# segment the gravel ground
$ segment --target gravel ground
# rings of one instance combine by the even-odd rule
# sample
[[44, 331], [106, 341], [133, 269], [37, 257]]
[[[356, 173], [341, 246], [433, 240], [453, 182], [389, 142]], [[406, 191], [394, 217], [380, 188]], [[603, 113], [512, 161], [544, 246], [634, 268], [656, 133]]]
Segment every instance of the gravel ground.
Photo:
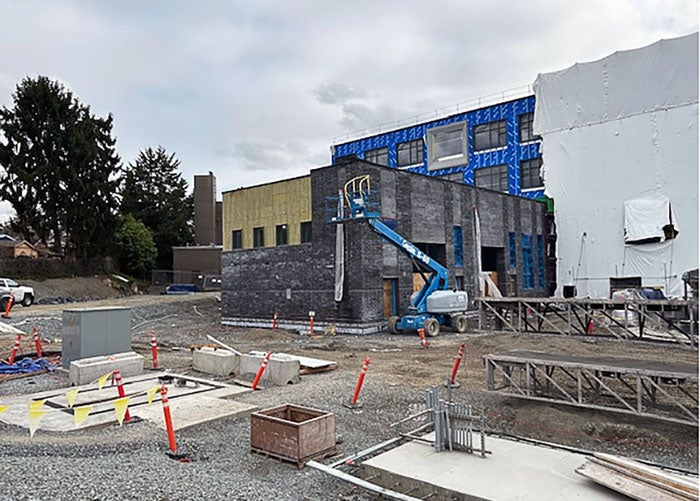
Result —
[[[189, 346], [206, 342], [208, 333], [244, 351], [252, 349], [281, 351], [338, 361], [339, 370], [303, 376], [301, 384], [268, 388], [235, 399], [265, 408], [289, 402], [336, 413], [340, 454], [347, 455], [395, 436], [389, 424], [420, 410], [425, 387], [440, 384], [451, 367], [459, 342], [468, 342], [467, 356], [460, 371], [461, 387], [455, 391], [455, 399], [484, 407], [490, 430], [579, 448], [620, 454], [696, 471], [698, 461], [697, 428], [606, 413], [516, 400], [483, 391], [484, 369], [480, 358], [483, 354], [512, 349], [534, 349], [567, 353], [619, 355], [621, 344], [611, 342], [583, 343], [575, 339], [540, 336], [445, 334], [431, 340], [431, 348], [423, 351], [412, 336], [335, 336], [316, 338], [280, 331], [221, 327], [215, 294], [184, 297], [157, 296], [113, 299], [107, 304], [132, 306], [132, 346], [148, 359], [151, 328], [159, 335], [160, 364], [178, 372], [203, 376], [192, 370]], [[60, 434], [38, 431], [31, 440], [26, 429], [0, 424], [0, 478], [9, 479], [0, 499], [139, 499], [170, 500], [193, 499], [370, 500], [377, 497], [308, 467], [298, 470], [295, 466], [249, 453], [249, 418], [225, 418], [180, 431], [177, 435], [179, 446], [192, 454], [192, 463], [184, 464], [168, 459], [166, 434], [147, 422]], [[35, 324], [45, 338], [60, 339], [60, 306], [35, 306], [14, 311], [12, 322], [28, 333]], [[52, 373], [0, 383], [0, 396], [66, 387], [64, 375]], [[697, 352], [685, 349], [638, 344], [624, 344], [625, 356], [654, 360], [697, 361]], [[360, 400], [365, 405], [358, 413], [341, 405], [350, 398], [365, 355], [372, 359]], [[13, 336], [0, 336], [0, 352], [12, 343]]]

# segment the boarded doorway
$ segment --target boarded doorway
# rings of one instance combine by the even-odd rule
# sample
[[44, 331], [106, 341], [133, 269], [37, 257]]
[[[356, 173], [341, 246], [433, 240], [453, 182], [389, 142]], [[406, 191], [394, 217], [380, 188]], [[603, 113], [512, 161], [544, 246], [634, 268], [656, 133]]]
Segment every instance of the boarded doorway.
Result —
[[391, 316], [396, 316], [398, 309], [398, 284], [396, 278], [385, 278], [383, 281], [383, 294], [384, 314], [384, 318], [388, 318]]

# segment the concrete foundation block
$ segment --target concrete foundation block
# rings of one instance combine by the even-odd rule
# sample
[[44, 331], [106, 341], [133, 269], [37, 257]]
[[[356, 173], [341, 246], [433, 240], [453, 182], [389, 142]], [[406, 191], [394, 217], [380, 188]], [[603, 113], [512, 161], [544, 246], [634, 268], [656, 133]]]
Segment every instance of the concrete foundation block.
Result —
[[210, 347], [203, 347], [193, 352], [193, 366], [195, 370], [205, 373], [220, 376], [227, 376], [233, 373], [238, 373], [240, 366], [240, 356], [225, 349], [218, 349]]
[[[260, 381], [264, 384], [266, 381], [276, 385], [297, 384], [300, 380], [300, 365], [299, 360], [290, 358], [288, 355], [280, 354], [273, 354], [270, 359]], [[263, 359], [262, 355], [243, 354], [241, 357], [240, 370], [241, 374], [257, 373]]]
[[126, 352], [107, 356], [100, 356], [81, 359], [71, 361], [69, 371], [69, 380], [71, 384], [76, 386], [80, 385], [89, 384], [105, 374], [120, 369], [122, 378], [139, 375], [143, 373], [144, 357], [134, 352]]

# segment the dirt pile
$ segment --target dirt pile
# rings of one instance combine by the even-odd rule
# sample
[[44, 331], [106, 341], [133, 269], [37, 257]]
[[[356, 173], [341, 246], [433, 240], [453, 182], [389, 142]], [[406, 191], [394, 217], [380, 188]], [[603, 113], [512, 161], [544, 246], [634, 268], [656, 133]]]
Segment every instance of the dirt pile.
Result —
[[[35, 302], [40, 304], [44, 303], [59, 302], [73, 302], [70, 300], [101, 299], [105, 299], [118, 297], [122, 296], [124, 291], [120, 289], [121, 282], [113, 278], [102, 276], [95, 276], [91, 277], [82, 277], [55, 279], [48, 279], [43, 281], [25, 280], [20, 284], [33, 287], [35, 292]], [[63, 301], [57, 299], [59, 298], [63, 299]]]

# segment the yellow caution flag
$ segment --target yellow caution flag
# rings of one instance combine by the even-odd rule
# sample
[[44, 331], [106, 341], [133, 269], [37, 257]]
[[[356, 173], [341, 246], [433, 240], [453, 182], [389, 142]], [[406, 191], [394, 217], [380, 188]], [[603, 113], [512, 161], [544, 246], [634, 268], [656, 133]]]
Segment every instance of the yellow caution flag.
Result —
[[110, 372], [100, 377], [97, 381], [98, 385], [98, 389], [102, 389], [106, 383], [107, 379], [112, 375], [112, 372]]
[[118, 399], [114, 401], [114, 406], [116, 417], [120, 425], [122, 425], [127, 410], [129, 399], [129, 397], [124, 397]]
[[34, 409], [30, 409], [29, 414], [29, 423], [30, 437], [32, 437], [38, 428], [40, 422], [43, 417], [49, 410]]
[[92, 406], [87, 405], [83, 406], [77, 407], [73, 409], [74, 413], [74, 425], [77, 427], [86, 420], [92, 410]]
[[150, 405], [154, 399], [155, 396], [158, 391], [160, 391], [160, 386], [155, 386], [147, 390], [148, 404]]
[[7, 410], [8, 408], [8, 406], [4, 405], [0, 405], [0, 413], [1, 413]]
[[69, 409], [73, 407], [77, 396], [79, 392], [79, 388], [75, 388], [70, 390], [66, 392], [66, 396]]
[[47, 399], [41, 399], [43, 400], [30, 401], [29, 403], [30, 415], [33, 410], [38, 410], [46, 403]]

